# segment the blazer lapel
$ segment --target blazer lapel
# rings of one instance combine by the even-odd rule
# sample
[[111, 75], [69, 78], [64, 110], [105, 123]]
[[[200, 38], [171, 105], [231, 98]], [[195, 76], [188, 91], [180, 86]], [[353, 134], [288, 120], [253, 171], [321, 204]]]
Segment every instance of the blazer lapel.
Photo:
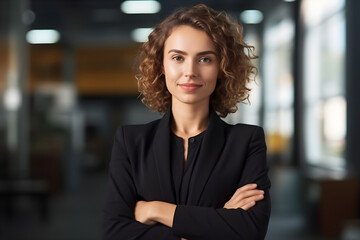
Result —
[[222, 151], [225, 140], [224, 131], [224, 124], [220, 118], [214, 110], [210, 110], [210, 120], [209, 125], [205, 133], [204, 137], [198, 157], [195, 169], [194, 170], [189, 190], [188, 203], [192, 205], [197, 205], [199, 201], [202, 194], [203, 190], [206, 185], [208, 179]]
[[171, 105], [165, 114], [160, 121], [160, 122], [154, 136], [153, 149], [157, 172], [161, 189], [162, 199], [164, 201], [172, 203], [175, 203], [175, 191], [172, 183], [173, 181], [171, 172], [170, 155], [170, 129], [169, 124], [171, 113]]

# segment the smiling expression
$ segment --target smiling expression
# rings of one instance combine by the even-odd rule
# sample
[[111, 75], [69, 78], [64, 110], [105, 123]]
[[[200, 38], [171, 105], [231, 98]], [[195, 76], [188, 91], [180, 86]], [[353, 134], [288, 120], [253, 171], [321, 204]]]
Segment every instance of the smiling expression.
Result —
[[186, 25], [181, 25], [173, 29], [170, 35], [167, 39], [164, 46], [163, 71], [165, 76], [167, 88], [171, 94], [173, 103], [196, 104], [205, 104], [209, 105], [210, 97], [215, 88], [219, 72], [219, 61], [214, 44], [210, 38], [205, 32]]

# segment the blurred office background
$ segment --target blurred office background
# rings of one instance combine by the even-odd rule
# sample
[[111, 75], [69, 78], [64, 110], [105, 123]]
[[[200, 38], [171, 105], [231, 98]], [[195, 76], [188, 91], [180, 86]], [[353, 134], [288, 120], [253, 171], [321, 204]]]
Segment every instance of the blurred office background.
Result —
[[360, 49], [359, 44], [360, 0], [204, 0], [145, 1], [130, 12], [128, 0], [0, 0], [0, 240], [84, 240], [101, 239], [101, 210], [104, 199], [108, 165], [114, 132], [118, 124], [144, 123], [160, 117], [143, 106], [138, 99], [137, 87], [132, 68], [140, 45], [150, 28], [177, 8], [203, 2], [216, 9], [226, 11], [243, 24], [246, 41], [256, 47], [258, 74], [252, 88], [251, 105], [239, 104], [239, 111], [224, 119], [231, 123], [241, 122], [263, 126], [267, 135], [269, 173], [272, 181], [272, 212], [267, 239], [334, 239], [349, 240], [360, 239], [359, 197], [360, 153], [360, 98], [357, 93], [360, 89]]

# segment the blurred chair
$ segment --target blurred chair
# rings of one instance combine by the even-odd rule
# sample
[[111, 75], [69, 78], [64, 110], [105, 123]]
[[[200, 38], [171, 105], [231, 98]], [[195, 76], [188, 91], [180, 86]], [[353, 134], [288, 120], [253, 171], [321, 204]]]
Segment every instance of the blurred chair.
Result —
[[308, 193], [308, 196], [313, 196], [311, 201], [313, 206], [308, 208], [312, 210], [308, 214], [309, 223], [314, 225], [314, 229], [320, 236], [329, 237], [341, 237], [343, 231], [353, 231], [350, 228], [346, 230], [348, 222], [357, 219], [359, 215], [359, 192], [358, 179], [354, 177], [349, 177], [345, 175], [334, 177], [334, 175], [328, 174], [322, 174], [314, 172], [308, 176], [308, 189], [314, 193]]

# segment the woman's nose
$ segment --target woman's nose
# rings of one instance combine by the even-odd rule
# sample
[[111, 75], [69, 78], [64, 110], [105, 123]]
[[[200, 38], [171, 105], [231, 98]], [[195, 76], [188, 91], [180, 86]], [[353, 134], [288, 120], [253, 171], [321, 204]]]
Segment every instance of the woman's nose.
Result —
[[196, 77], [197, 75], [197, 69], [196, 65], [194, 61], [188, 61], [185, 67], [185, 77]]

